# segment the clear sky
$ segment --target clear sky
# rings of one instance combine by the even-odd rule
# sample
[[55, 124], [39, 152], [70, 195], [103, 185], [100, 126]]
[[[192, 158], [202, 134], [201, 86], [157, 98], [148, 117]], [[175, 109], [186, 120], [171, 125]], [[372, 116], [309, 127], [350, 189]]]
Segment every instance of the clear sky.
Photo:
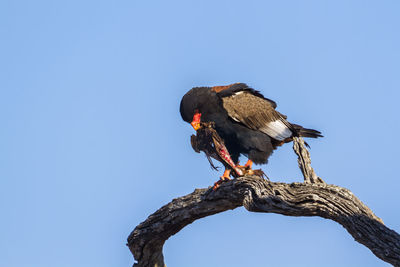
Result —
[[[0, 213], [0, 267], [79, 267], [132, 266], [133, 258], [125, 244], [131, 230], [156, 210], [174, 198], [213, 184], [221, 174], [211, 169], [204, 155], [196, 154], [191, 148], [189, 138], [194, 130], [180, 119], [179, 102], [184, 93], [194, 86], [222, 85], [237, 82], [247, 83], [278, 103], [278, 110], [289, 116], [289, 121], [322, 131], [326, 138], [309, 141], [314, 170], [327, 182], [349, 188], [391, 228], [400, 233], [399, 155], [400, 41], [400, 4], [399, 0], [373, 1], [264, 1], [205, 0], [201, 1], [90, 1], [34, 1], [2, 0], [0, 4]], [[166, 242], [164, 254], [169, 267], [241, 266], [389, 266], [359, 244], [339, 224], [321, 218], [287, 217], [281, 215], [248, 213], [244, 207], [200, 220], [185, 228]], [[286, 145], [274, 153], [263, 169], [273, 181], [290, 182], [302, 180], [291, 145]]]

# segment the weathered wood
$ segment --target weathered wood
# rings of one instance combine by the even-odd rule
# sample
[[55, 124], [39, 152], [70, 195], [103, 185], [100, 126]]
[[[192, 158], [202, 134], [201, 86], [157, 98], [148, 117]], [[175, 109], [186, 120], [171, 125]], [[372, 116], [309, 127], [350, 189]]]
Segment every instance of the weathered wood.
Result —
[[143, 222], [137, 226], [129, 236], [127, 244], [137, 262], [133, 266], [140, 267], [165, 267], [162, 250], [164, 243], [169, 237], [175, 234], [187, 225], [198, 219], [242, 206], [252, 212], [276, 213], [289, 216], [318, 216], [338, 222], [353, 236], [355, 240], [369, 248], [377, 257], [395, 266], [400, 266], [400, 235], [384, 225], [383, 221], [379, 218], [350, 191], [344, 188], [324, 183], [315, 173], [311, 167], [308, 153], [301, 138], [294, 141], [294, 149], [299, 157], [299, 165], [303, 172], [305, 183], [296, 183], [288, 184], [268, 181], [256, 176], [244, 176], [224, 183], [215, 191], [209, 189], [196, 189], [193, 193], [175, 199], [151, 215]]
[[246, 176], [224, 183], [215, 191], [208, 189], [198, 189], [188, 195], [175, 199], [150, 216], [131, 233], [128, 239], [128, 245], [137, 262], [134, 266], [163, 266], [162, 255], [162, 246], [167, 239], [178, 232], [187, 225], [198, 219], [221, 212], [243, 206], [250, 211], [257, 212], [276, 213], [291, 216], [318, 216], [338, 222], [353, 236], [356, 241], [366, 246], [379, 258], [396, 266], [400, 266], [400, 235], [385, 226], [377, 216], [355, 196], [349, 190], [334, 185], [295, 183], [290, 184], [269, 182], [256, 176]]
[[302, 137], [293, 137], [293, 149], [296, 154], [297, 154], [298, 158], [298, 163], [299, 167], [302, 172], [304, 178], [304, 182], [307, 183], [324, 183], [324, 182], [321, 178], [317, 176], [314, 170], [311, 166], [311, 161], [310, 156], [308, 151], [305, 147], [305, 143]]

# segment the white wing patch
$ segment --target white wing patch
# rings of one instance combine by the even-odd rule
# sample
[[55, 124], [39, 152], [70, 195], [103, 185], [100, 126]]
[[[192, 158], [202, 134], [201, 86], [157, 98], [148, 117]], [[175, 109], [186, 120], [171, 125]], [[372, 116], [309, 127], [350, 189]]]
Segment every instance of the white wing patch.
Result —
[[232, 119], [237, 122], [240, 122], [240, 120], [235, 117], [231, 116]]
[[259, 129], [261, 131], [265, 133], [271, 137], [277, 140], [282, 141], [287, 138], [293, 135], [290, 129], [280, 120], [276, 120], [267, 124], [267, 125]]
[[234, 92], [233, 97], [235, 97], [236, 96], [244, 93], [244, 91], [240, 91], [235, 93]]

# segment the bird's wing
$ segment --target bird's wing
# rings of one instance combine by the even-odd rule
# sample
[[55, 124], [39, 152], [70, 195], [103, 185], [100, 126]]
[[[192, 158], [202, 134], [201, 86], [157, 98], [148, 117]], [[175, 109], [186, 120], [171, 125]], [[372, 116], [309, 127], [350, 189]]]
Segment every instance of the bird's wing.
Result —
[[[258, 91], [250, 88], [243, 84], [234, 84], [229, 88], [221, 91], [217, 94], [221, 97], [224, 109], [226, 110], [230, 118], [238, 122], [243, 124], [249, 128], [260, 131], [277, 140], [283, 141], [287, 138], [292, 136], [296, 131], [292, 125], [287, 121], [285, 116], [275, 110], [276, 106], [275, 102], [269, 99], [264, 98]], [[240, 88], [231, 88], [236, 86], [234, 85], [241, 85]]]
[[258, 91], [254, 89], [247, 86], [247, 84], [243, 83], [235, 83], [225, 86], [216, 86], [212, 87], [212, 90], [216, 92], [220, 97], [224, 97], [231, 96], [236, 93], [241, 92], [249, 92], [255, 96], [259, 97], [269, 102], [275, 110], [277, 106], [276, 102], [270, 99], [266, 98]]

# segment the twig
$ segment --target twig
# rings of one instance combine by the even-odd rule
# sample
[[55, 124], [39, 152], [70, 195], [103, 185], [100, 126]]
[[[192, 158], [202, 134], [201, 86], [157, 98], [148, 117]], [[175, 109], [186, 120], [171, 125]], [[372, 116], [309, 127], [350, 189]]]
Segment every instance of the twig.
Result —
[[305, 147], [303, 138], [301, 137], [294, 137], [293, 140], [293, 149], [297, 155], [298, 157], [298, 164], [301, 171], [303, 175], [305, 184], [306, 183], [325, 183], [321, 178], [317, 176], [314, 170], [311, 166], [311, 160], [310, 155], [308, 151]]

